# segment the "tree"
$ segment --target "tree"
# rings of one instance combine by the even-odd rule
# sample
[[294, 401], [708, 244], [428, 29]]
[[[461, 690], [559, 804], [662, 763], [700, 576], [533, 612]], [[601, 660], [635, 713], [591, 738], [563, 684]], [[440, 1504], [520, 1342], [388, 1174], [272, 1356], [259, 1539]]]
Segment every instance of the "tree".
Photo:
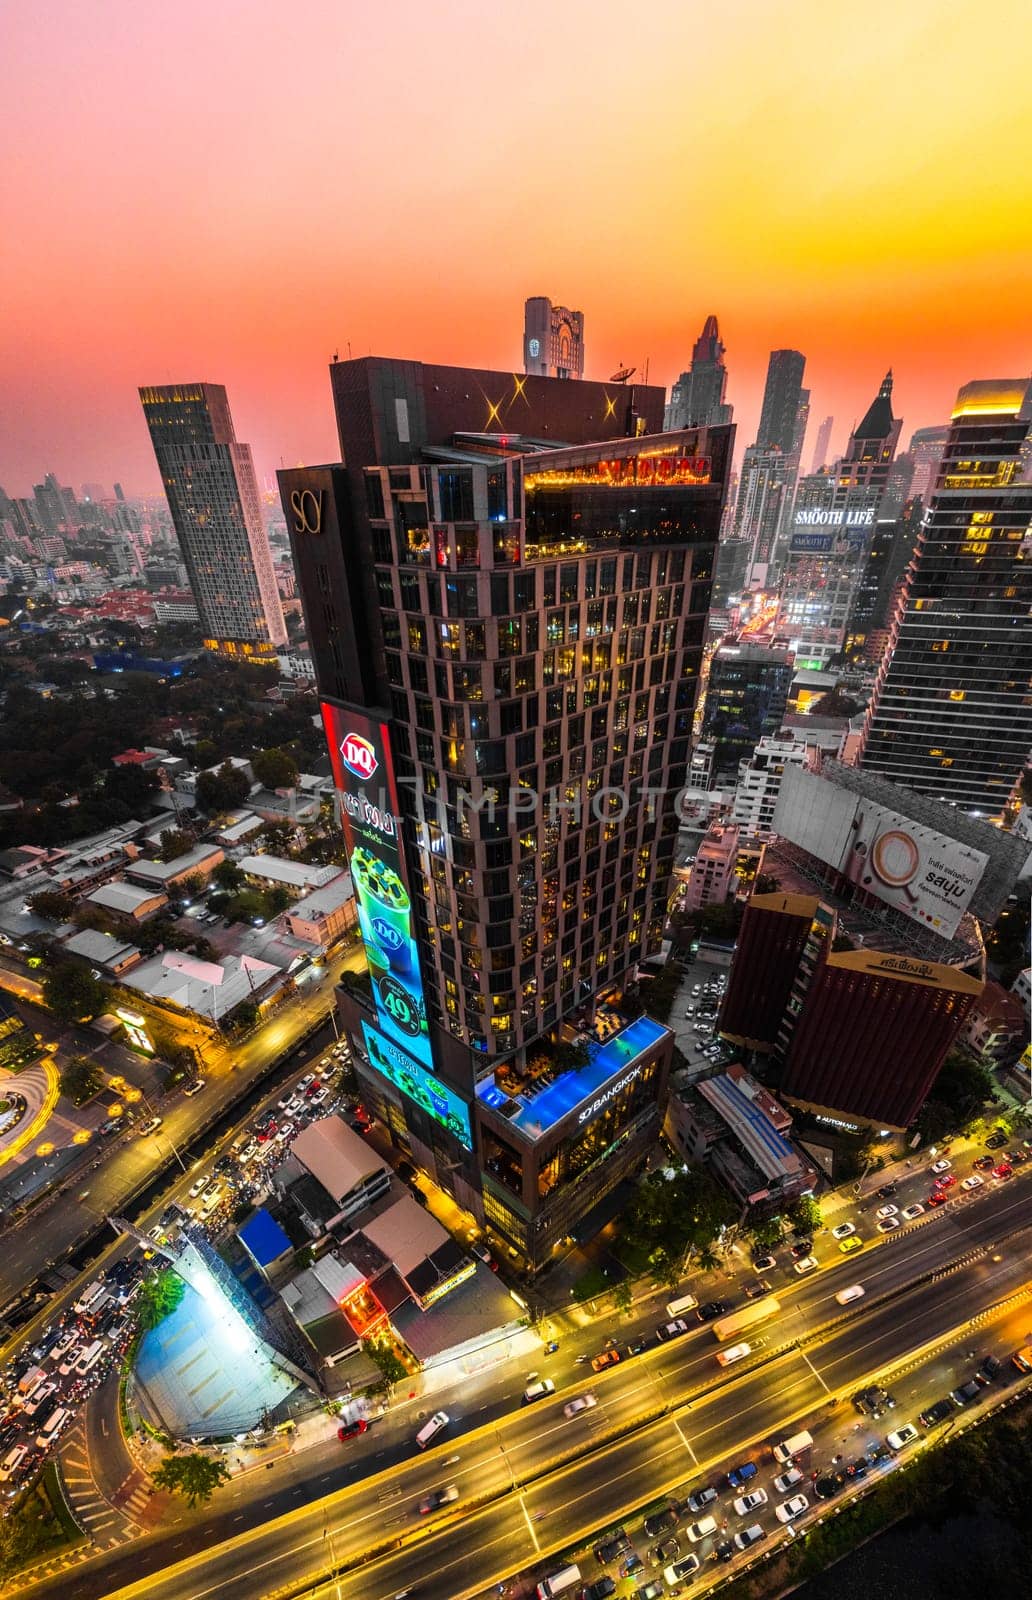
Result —
[[234, 891], [240, 889], [246, 882], [245, 875], [234, 861], [226, 859], [216, 867], [213, 875], [215, 882], [222, 888], [228, 891]]
[[296, 787], [299, 771], [297, 763], [289, 751], [281, 748], [271, 748], [260, 752], [252, 758], [251, 764], [256, 780], [263, 786], [270, 789], [290, 789]]
[[811, 714], [824, 717], [841, 718], [849, 718], [855, 715], [859, 708], [859, 702], [849, 696], [839, 688], [833, 688], [820, 697], [811, 708]]
[[59, 1081], [60, 1091], [76, 1105], [83, 1105], [101, 1090], [104, 1084], [104, 1079], [96, 1067], [86, 1056], [75, 1056], [59, 1070]]
[[749, 1228], [754, 1247], [759, 1252], [765, 1253], [775, 1248], [781, 1242], [782, 1232], [780, 1222], [777, 1217], [767, 1217], [756, 1222]]
[[87, 968], [66, 964], [45, 973], [42, 980], [43, 1003], [59, 1020], [69, 1023], [88, 1021], [104, 1010], [108, 1000], [108, 988], [94, 978]]
[[822, 1224], [822, 1215], [820, 1206], [812, 1197], [804, 1195], [795, 1200], [787, 1209], [787, 1217], [796, 1232], [810, 1237]]
[[134, 1304], [134, 1312], [139, 1326], [146, 1331], [152, 1329], [178, 1308], [185, 1293], [185, 1283], [171, 1267], [154, 1273], [142, 1282]]
[[192, 848], [193, 842], [192, 836], [184, 830], [176, 828], [163, 830], [160, 837], [160, 859], [165, 863], [169, 863]]
[[406, 1368], [391, 1346], [379, 1339], [368, 1338], [362, 1341], [362, 1348], [369, 1358], [380, 1368], [389, 1383], [402, 1381], [409, 1375]]
[[227, 760], [215, 771], [204, 771], [197, 777], [196, 796], [198, 802], [206, 812], [211, 813], [231, 809], [244, 801], [250, 792], [251, 785], [245, 773]]
[[73, 897], [59, 890], [40, 890], [28, 898], [28, 906], [33, 913], [55, 923], [62, 923], [70, 920], [77, 904]]
[[625, 1313], [631, 1310], [633, 1302], [633, 1293], [630, 1285], [625, 1279], [615, 1286], [613, 1293], [614, 1301], [618, 1311]]
[[155, 1486], [182, 1495], [191, 1509], [210, 1500], [216, 1488], [230, 1479], [230, 1470], [225, 1461], [211, 1458], [199, 1452], [170, 1457], [151, 1474]]
[[781, 886], [779, 879], [771, 873], [760, 872], [756, 875], [754, 886], [754, 893], [761, 895], [774, 893], [780, 890]]

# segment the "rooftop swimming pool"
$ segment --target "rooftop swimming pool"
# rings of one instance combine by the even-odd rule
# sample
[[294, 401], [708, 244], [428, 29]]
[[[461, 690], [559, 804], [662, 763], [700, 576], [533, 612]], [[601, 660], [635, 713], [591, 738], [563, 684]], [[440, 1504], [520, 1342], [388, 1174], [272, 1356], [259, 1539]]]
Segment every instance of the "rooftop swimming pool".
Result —
[[477, 1096], [484, 1104], [502, 1112], [508, 1122], [530, 1138], [538, 1138], [593, 1096], [612, 1078], [629, 1066], [660, 1039], [667, 1030], [646, 1015], [636, 1019], [603, 1043], [595, 1042], [589, 1045], [590, 1062], [581, 1069], [568, 1071], [535, 1093], [511, 1095], [497, 1085], [493, 1072], [478, 1084]]

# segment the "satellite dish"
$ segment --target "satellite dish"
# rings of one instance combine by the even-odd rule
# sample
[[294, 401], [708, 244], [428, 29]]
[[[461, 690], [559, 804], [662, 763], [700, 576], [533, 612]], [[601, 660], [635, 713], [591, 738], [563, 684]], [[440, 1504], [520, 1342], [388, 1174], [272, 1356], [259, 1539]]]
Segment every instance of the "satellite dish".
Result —
[[610, 381], [616, 383], [624, 383], [633, 375], [636, 370], [633, 366], [625, 368], [621, 368], [615, 373], [611, 377]]

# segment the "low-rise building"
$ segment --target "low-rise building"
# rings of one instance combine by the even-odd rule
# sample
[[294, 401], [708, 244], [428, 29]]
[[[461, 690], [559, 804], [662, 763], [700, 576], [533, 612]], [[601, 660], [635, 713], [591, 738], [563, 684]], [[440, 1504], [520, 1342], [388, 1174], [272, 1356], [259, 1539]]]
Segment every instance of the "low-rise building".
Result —
[[751, 759], [741, 764], [732, 811], [732, 819], [741, 829], [743, 835], [750, 838], [766, 839], [771, 836], [774, 814], [785, 770], [791, 766], [812, 765], [813, 758], [805, 743], [789, 737], [768, 737], [760, 740]]
[[139, 947], [97, 930], [84, 929], [66, 940], [63, 947], [67, 953], [110, 977], [118, 977], [130, 970], [142, 960], [142, 953]]
[[684, 1159], [703, 1164], [735, 1197], [746, 1213], [760, 1214], [775, 1211], [814, 1189], [819, 1177], [816, 1168], [809, 1164], [788, 1138], [793, 1121], [783, 1106], [740, 1066], [734, 1065], [726, 1071], [691, 1083], [687, 1073], [674, 1077], [664, 1132]]
[[1011, 987], [1011, 993], [1017, 997], [1022, 1006], [1026, 1021], [1032, 1017], [1032, 968], [1025, 968], [1014, 981]]
[[167, 862], [156, 860], [136, 860], [126, 867], [126, 875], [131, 881], [146, 887], [159, 888], [166, 892], [171, 892], [194, 877], [209, 878], [215, 870], [225, 859], [225, 852], [218, 846], [201, 844]]
[[724, 904], [735, 891], [740, 828], [736, 825], [717, 825], [711, 827], [699, 846], [685, 892], [684, 907], [686, 911], [693, 911], [705, 906]]
[[959, 1036], [960, 1041], [978, 1054], [1002, 1066], [1008, 1066], [1016, 1060], [1027, 1041], [1028, 1031], [1026, 1008], [1019, 994], [1005, 989], [997, 982], [989, 980], [973, 1004]]
[[269, 886], [280, 885], [296, 892], [305, 894], [328, 885], [342, 873], [338, 865], [322, 865], [292, 860], [269, 854], [261, 855], [244, 855], [237, 863], [240, 870], [255, 883]]
[[138, 922], [144, 922], [168, 906], [168, 895], [156, 888], [145, 888], [125, 882], [113, 882], [102, 885], [84, 898], [89, 902]]
[[357, 910], [350, 873], [342, 872], [322, 886], [312, 891], [283, 914], [283, 925], [291, 936], [326, 950], [347, 931], [357, 925]]
[[301, 1172], [306, 1172], [319, 1183], [333, 1201], [336, 1208], [326, 1224], [326, 1231], [339, 1226], [386, 1194], [390, 1186], [391, 1170], [384, 1160], [337, 1115], [314, 1121], [292, 1141], [289, 1156], [276, 1175], [277, 1189]]
[[178, 951], [165, 951], [141, 963], [123, 977], [124, 984], [158, 1002], [198, 1016], [218, 1026], [244, 1001], [265, 1004], [284, 984], [287, 976], [280, 968], [252, 957], [229, 955], [216, 962], [207, 962]]

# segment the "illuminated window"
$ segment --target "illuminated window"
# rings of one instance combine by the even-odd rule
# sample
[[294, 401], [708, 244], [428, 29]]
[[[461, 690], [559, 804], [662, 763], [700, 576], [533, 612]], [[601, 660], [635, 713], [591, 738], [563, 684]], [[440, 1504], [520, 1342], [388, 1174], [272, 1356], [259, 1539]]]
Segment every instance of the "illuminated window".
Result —
[[963, 701], [966, 697], [966, 692], [962, 690], [951, 690], [949, 698], [950, 696], [951, 701]]

